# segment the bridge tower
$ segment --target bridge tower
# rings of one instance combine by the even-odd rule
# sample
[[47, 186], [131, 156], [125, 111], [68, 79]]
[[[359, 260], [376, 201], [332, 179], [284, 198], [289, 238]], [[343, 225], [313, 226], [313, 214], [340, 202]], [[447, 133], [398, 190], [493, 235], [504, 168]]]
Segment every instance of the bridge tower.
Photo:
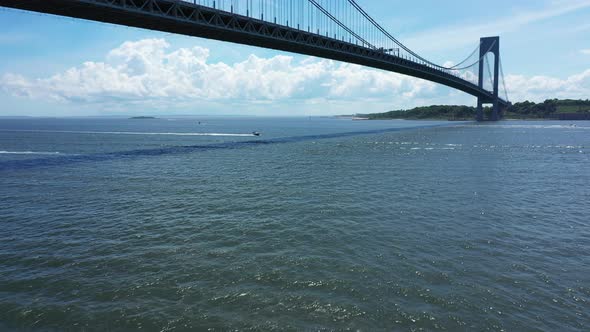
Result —
[[484, 37], [480, 39], [480, 53], [478, 86], [483, 90], [484, 78], [484, 56], [488, 53], [494, 53], [493, 80], [493, 100], [488, 100], [478, 97], [477, 108], [477, 121], [484, 121], [483, 106], [484, 103], [492, 103], [493, 107], [491, 116], [489, 120], [494, 121], [498, 121], [501, 116], [501, 112], [499, 102], [499, 83], [500, 43], [500, 39], [497, 35], [496, 37]]

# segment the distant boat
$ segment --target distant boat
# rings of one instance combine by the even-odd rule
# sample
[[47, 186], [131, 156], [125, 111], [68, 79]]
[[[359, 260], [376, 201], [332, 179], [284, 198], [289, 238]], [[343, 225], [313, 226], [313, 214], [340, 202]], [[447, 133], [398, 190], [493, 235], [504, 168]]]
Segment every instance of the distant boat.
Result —
[[261, 135], [260, 132], [254, 131], [252, 133], [253, 136], [260, 136]]

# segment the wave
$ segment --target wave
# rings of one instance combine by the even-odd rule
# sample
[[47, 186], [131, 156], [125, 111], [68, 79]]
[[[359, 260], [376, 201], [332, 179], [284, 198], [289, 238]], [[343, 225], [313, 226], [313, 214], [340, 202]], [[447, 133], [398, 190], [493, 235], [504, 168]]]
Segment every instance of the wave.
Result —
[[0, 131], [11, 132], [23, 132], [46, 133], [60, 133], [83, 134], [94, 134], [117, 135], [151, 135], [174, 136], [209, 136], [232, 137], [252, 137], [256, 135], [252, 134], [245, 134], [223, 133], [194, 133], [172, 132], [137, 132], [115, 131], [70, 131], [48, 130], [10, 130], [0, 129]]
[[454, 126], [460, 128], [482, 126], [494, 128], [511, 129], [560, 129], [583, 130], [590, 130], [590, 126], [566, 125], [534, 125], [512, 124], [472, 124], [468, 125], [462, 125]]
[[61, 153], [59, 152], [46, 152], [28, 151], [0, 151], [0, 154], [6, 154], [25, 155], [57, 155]]
[[[223, 142], [204, 145], [174, 146], [146, 149], [76, 155], [63, 154], [59, 156], [48, 158], [44, 157], [22, 160], [12, 160], [0, 162], [0, 171], [21, 170], [42, 167], [52, 167], [78, 163], [93, 162], [100, 162], [120, 159], [139, 158], [202, 152], [211, 150], [248, 148], [257, 146], [285, 144], [330, 139], [344, 138], [365, 135], [370, 135], [401, 131], [443, 127], [449, 127], [449, 124], [438, 124], [436, 125], [426, 125], [410, 127], [392, 128], [369, 130], [361, 131], [286, 137], [256, 140], [230, 141]], [[250, 133], [246, 136], [252, 136]]]

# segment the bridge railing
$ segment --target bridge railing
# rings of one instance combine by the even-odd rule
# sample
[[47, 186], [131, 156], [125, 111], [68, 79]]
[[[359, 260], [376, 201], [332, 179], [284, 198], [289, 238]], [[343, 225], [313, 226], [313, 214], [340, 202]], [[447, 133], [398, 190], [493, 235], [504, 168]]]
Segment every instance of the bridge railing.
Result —
[[[276, 24], [303, 31], [335, 39], [341, 42], [346, 42], [373, 50], [377, 50], [415, 63], [424, 66], [432, 68], [461, 79], [477, 84], [478, 80], [477, 63], [471, 61], [471, 66], [455, 67], [449, 67], [439, 66], [419, 56], [410, 50], [386, 32], [361, 8], [354, 1], [346, 0], [180, 0], [190, 3], [244, 16], [269, 23]], [[466, 64], [465, 59], [461, 64]]]
[[[473, 70], [473, 66], [465, 65], [470, 63], [469, 58], [450, 67], [439, 66], [419, 56], [400, 43], [381, 27], [352, 0], [42, 0], [0, 0], [0, 5], [16, 8], [170, 32], [215, 39], [317, 56], [401, 73], [437, 82], [489, 100], [492, 92], [480, 87], [478, 83], [478, 71]], [[474, 63], [479, 65], [480, 58]]]

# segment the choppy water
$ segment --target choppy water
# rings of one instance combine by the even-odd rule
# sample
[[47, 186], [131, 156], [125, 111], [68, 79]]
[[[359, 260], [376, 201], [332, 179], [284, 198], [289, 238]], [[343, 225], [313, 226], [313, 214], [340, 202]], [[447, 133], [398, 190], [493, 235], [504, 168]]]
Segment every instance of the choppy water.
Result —
[[[578, 122], [575, 127], [563, 122], [508, 122], [485, 124], [396, 121], [373, 122], [315, 119], [229, 119], [173, 120], [53, 119], [0, 120], [0, 329], [33, 331], [92, 330], [250, 330], [403, 330], [582, 331], [590, 329], [590, 122]], [[264, 133], [260, 138], [247, 135], [254, 130]]]

